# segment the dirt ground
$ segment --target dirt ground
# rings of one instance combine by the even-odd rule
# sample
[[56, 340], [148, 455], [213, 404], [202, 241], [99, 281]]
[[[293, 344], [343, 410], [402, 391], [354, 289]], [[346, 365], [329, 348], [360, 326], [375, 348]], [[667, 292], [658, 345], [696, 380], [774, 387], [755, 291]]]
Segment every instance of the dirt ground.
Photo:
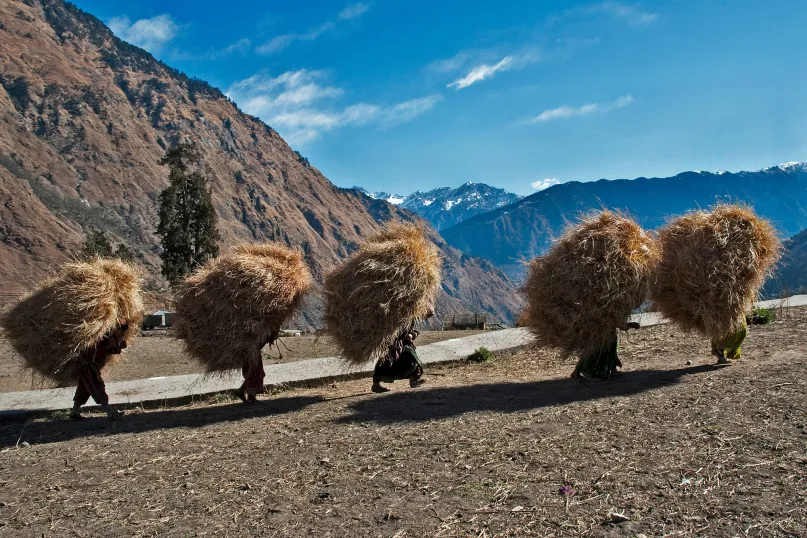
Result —
[[529, 350], [480, 364], [457, 364], [427, 371], [428, 385], [414, 391], [398, 382], [387, 395], [371, 395], [367, 379], [320, 388], [280, 392], [251, 407], [217, 397], [206, 404], [133, 412], [114, 424], [97, 415], [80, 423], [69, 422], [61, 415], [0, 425], [0, 534], [11, 536], [469, 536], [714, 537], [807, 536], [807, 310], [794, 311], [771, 325], [751, 328], [742, 359], [724, 367], [714, 365], [707, 343], [664, 325], [632, 332], [621, 344], [624, 375], [611, 381], [579, 383], [568, 378], [572, 365], [544, 352]]
[[[105, 380], [110, 381], [149, 378], [149, 377], [178, 375], [202, 371], [197, 362], [184, 353], [182, 342], [177, 340], [169, 333], [162, 331], [150, 331], [136, 339], [131, 347], [124, 352], [121, 362], [107, 369], [104, 374]], [[337, 355], [339, 351], [332, 338], [326, 335], [321, 337], [305, 336], [282, 338], [278, 346], [265, 347], [263, 351], [264, 364], [270, 364]], [[0, 332], [0, 392], [8, 392], [29, 390], [33, 388], [45, 388], [50, 385], [40, 379], [33, 379], [30, 372], [22, 367], [23, 361]], [[424, 345], [454, 338], [459, 338], [478, 334], [484, 331], [423, 331], [418, 338], [417, 345]]]

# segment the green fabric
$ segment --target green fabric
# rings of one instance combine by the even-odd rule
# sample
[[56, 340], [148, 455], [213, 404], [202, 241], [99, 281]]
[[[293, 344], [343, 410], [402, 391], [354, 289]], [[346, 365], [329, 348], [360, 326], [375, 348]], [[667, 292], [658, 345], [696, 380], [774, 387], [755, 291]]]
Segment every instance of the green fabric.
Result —
[[609, 379], [619, 363], [618, 358], [618, 341], [615, 337], [613, 341], [607, 344], [597, 351], [582, 357], [577, 364], [576, 371], [586, 377], [602, 379]]
[[739, 359], [741, 355], [741, 347], [747, 336], [747, 326], [744, 320], [741, 327], [718, 340], [713, 340], [712, 344], [713, 350], [724, 352], [726, 357], [730, 359]]

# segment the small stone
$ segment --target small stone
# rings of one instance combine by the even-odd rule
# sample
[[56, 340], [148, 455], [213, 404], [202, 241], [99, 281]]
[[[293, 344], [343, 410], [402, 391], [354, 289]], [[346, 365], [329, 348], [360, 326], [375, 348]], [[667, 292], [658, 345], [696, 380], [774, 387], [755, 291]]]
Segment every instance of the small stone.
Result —
[[688, 366], [693, 364], [691, 360], [687, 360], [686, 363], [687, 367]]
[[320, 459], [320, 463], [325, 464], [330, 464], [330, 460], [328, 457], [324, 457]]

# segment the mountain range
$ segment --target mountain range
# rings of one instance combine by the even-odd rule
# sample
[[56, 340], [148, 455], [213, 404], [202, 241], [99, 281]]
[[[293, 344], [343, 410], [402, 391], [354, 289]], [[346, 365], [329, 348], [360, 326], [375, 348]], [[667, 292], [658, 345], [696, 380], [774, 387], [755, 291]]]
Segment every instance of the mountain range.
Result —
[[773, 277], [766, 282], [762, 294], [767, 297], [781, 297], [802, 293], [807, 293], [807, 230], [805, 230], [785, 241], [781, 260]]
[[441, 232], [446, 241], [468, 255], [481, 256], [491, 260], [514, 280], [523, 278], [526, 261], [545, 252], [553, 239], [559, 236], [567, 225], [580, 215], [601, 208], [608, 208], [626, 212], [648, 229], [658, 228], [670, 217], [698, 207], [707, 207], [719, 201], [745, 202], [753, 206], [759, 214], [772, 220], [783, 238], [791, 237], [807, 227], [807, 163], [786, 163], [754, 172], [685, 172], [672, 177], [607, 180], [588, 182], [570, 182], [554, 186], [497, 209], [477, 215]]
[[425, 191], [417, 191], [406, 196], [394, 195], [383, 192], [370, 193], [361, 188], [361, 190], [373, 198], [382, 199], [414, 212], [427, 220], [439, 231], [460, 223], [472, 217], [518, 201], [522, 196], [486, 184], [468, 182], [457, 188], [444, 187]]
[[[100, 20], [61, 0], [0, 0], [0, 181], [0, 280], [5, 300], [35, 285], [59, 263], [73, 258], [87, 232], [100, 228], [133, 250], [149, 278], [149, 290], [166, 290], [159, 276], [159, 245], [155, 235], [158, 193], [167, 185], [167, 170], [157, 164], [166, 149], [180, 141], [195, 140], [201, 152], [200, 171], [209, 179], [223, 247], [245, 241], [270, 240], [301, 248], [317, 282], [388, 220], [419, 222], [440, 249], [445, 261], [443, 287], [437, 306], [438, 314], [456, 311], [488, 311], [501, 320], [511, 320], [520, 308], [520, 299], [512, 283], [488, 261], [465, 255], [447, 244], [434, 229], [411, 212], [351, 189], [337, 188], [302, 155], [292, 149], [269, 125], [244, 113], [216, 88], [167, 66], [143, 50], [118, 39]], [[299, 323], [314, 326], [320, 325], [322, 294], [311, 293]]]

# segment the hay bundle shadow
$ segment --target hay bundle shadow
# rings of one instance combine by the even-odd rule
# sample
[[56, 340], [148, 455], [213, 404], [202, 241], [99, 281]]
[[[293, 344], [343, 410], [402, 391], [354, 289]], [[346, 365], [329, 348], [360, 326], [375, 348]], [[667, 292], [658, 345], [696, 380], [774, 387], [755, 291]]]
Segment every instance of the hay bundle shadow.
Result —
[[738, 205], [720, 204], [707, 211], [694, 211], [670, 221], [658, 234], [662, 255], [652, 289], [652, 298], [655, 308], [666, 317], [688, 331], [694, 331], [712, 338], [721, 338], [739, 328], [746, 312], [750, 310], [765, 279], [771, 272], [780, 252], [780, 244], [773, 226], [767, 221], [758, 217], [751, 208]]
[[416, 320], [425, 318], [433, 305], [440, 283], [442, 261], [436, 247], [416, 225], [391, 224], [380, 234], [370, 239], [346, 262], [326, 277], [325, 284], [326, 299], [325, 308], [325, 321], [328, 332], [341, 348], [343, 360], [351, 364], [361, 364], [378, 358], [387, 351], [400, 330]]
[[57, 276], [45, 282], [41, 288], [24, 298], [3, 315], [2, 324], [6, 334], [12, 345], [25, 361], [25, 366], [41, 376], [63, 385], [75, 383], [78, 378], [76, 367], [82, 353], [95, 345], [107, 334], [117, 327], [120, 320], [126, 320], [130, 325], [123, 338], [129, 343], [134, 339], [144, 315], [140, 284], [140, 275], [134, 266], [120, 260], [98, 258], [88, 262], [65, 264]]
[[533, 259], [530, 263], [527, 280], [522, 290], [528, 304], [520, 320], [529, 327], [539, 346], [555, 348], [565, 355], [581, 354], [585, 355], [599, 350], [614, 340], [617, 328], [624, 327], [632, 311], [639, 306], [647, 296], [650, 279], [659, 256], [658, 248], [653, 238], [632, 220], [619, 214], [607, 210], [583, 219], [578, 225], [569, 227], [546, 255]]
[[299, 252], [276, 244], [266, 243], [238, 246], [233, 252], [214, 259], [188, 277], [185, 281], [178, 298], [176, 328], [178, 337], [184, 341], [186, 351], [203, 365], [208, 372], [219, 372], [241, 367], [246, 358], [255, 356], [255, 350], [290, 317], [311, 285], [311, 274]]

